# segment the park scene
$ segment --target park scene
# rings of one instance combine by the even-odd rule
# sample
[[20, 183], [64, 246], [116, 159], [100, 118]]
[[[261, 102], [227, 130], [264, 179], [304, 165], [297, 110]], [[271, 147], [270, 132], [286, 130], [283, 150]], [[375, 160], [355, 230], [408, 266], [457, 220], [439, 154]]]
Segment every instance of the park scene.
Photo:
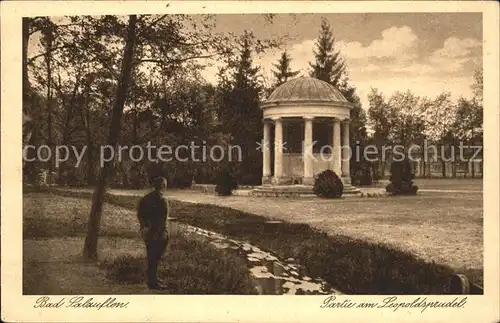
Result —
[[[481, 13], [386, 14], [350, 14], [159, 15], [28, 17], [23, 22], [23, 295], [100, 294], [152, 294], [324, 295], [337, 294], [483, 294], [483, 94]], [[144, 238], [141, 214], [158, 212], [157, 202], [144, 212], [145, 196], [154, 196], [161, 203], [168, 243], [153, 267], [162, 288], [148, 282], [151, 266], [149, 238]]]

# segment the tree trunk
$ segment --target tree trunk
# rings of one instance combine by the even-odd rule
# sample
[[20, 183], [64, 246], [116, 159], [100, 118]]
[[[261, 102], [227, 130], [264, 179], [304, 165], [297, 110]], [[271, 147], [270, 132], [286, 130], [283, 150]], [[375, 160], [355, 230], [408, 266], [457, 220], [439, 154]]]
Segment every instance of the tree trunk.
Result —
[[30, 83], [28, 75], [27, 57], [27, 53], [30, 35], [29, 32], [29, 18], [22, 18], [22, 38], [23, 36], [22, 43], [22, 70], [23, 84], [22, 82], [23, 90], [23, 113], [30, 117], [30, 110], [31, 106], [30, 97]]
[[134, 109], [133, 116], [133, 133], [132, 144], [135, 145], [138, 143], [138, 113], [136, 109]]
[[[28, 120], [33, 121], [30, 116], [31, 112], [30, 88], [30, 84], [28, 75], [27, 62], [27, 53], [30, 34], [29, 33], [29, 18], [23, 18], [22, 21], [22, 79], [23, 100], [22, 104], [23, 118], [23, 126], [25, 119], [27, 123]], [[24, 132], [23, 135], [23, 146], [27, 144], [32, 137], [32, 126], [23, 127]], [[23, 167], [25, 163], [23, 158]]]
[[[42, 31], [43, 36], [46, 42], [45, 47], [46, 52], [45, 57], [46, 68], [47, 74], [47, 86], [46, 103], [48, 116], [47, 119], [47, 144], [52, 150], [53, 146], [53, 141], [52, 118], [52, 75], [51, 54], [53, 37], [53, 33], [51, 27], [45, 27]], [[51, 158], [48, 162], [49, 173], [52, 173], [54, 164]]]
[[[127, 97], [133, 63], [133, 58], [136, 36], [136, 29], [137, 15], [130, 15], [129, 20], [123, 58], [120, 76], [112, 114], [112, 118], [108, 137], [107, 144], [115, 147], [118, 142], [124, 105]], [[84, 246], [83, 256], [86, 260], [98, 260], [97, 246], [103, 205], [106, 189], [108, 177], [112, 166], [112, 162], [106, 162], [100, 170], [96, 188], [93, 195], [91, 210], [89, 216], [88, 230]]]
[[[84, 106], [85, 112], [85, 117], [82, 113], [82, 118], [84, 123], [86, 135], [87, 155], [87, 185], [91, 185], [95, 184], [94, 171], [94, 146], [92, 140], [91, 129], [92, 131], [91, 124], [91, 118], [89, 106], [90, 87], [89, 85], [86, 93]], [[85, 121], [86, 118], [86, 123]]]
[[[69, 145], [71, 134], [71, 122], [74, 115], [74, 109], [76, 104], [76, 100], [78, 89], [80, 85], [80, 77], [78, 74], [75, 78], [75, 84], [71, 96], [69, 100], [69, 105], [65, 106], [66, 114], [62, 138], [63, 145]], [[86, 95], [84, 104], [87, 104], [89, 87], [90, 87], [90, 84], [86, 84], [83, 95]]]

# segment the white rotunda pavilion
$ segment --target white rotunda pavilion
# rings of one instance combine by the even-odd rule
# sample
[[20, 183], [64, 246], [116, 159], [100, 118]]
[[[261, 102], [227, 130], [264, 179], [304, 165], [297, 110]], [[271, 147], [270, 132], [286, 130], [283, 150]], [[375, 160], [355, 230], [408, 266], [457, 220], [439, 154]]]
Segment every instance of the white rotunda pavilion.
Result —
[[315, 78], [305, 77], [301, 77], [290, 80], [278, 87], [261, 105], [263, 112], [263, 135], [264, 139], [263, 150], [263, 170], [262, 185], [289, 185], [293, 184], [312, 185], [314, 181], [314, 175], [326, 169], [331, 169], [341, 178], [345, 186], [350, 184], [348, 150], [341, 147], [349, 147], [349, 126], [351, 105], [337, 89], [328, 83]]

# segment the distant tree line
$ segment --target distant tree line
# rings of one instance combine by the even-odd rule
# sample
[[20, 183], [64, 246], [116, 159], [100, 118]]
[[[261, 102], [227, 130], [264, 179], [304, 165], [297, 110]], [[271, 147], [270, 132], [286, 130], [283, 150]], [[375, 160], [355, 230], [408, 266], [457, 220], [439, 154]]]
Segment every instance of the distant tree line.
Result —
[[[157, 163], [146, 160], [139, 162], [125, 159], [120, 162], [110, 163], [108, 184], [117, 187], [139, 188], [147, 186], [150, 178], [158, 174], [166, 176], [172, 187], [188, 187], [192, 182], [212, 184], [221, 168], [232, 170], [240, 184], [260, 184], [263, 158], [255, 146], [262, 138], [262, 112], [258, 104], [276, 88], [300, 73], [291, 69], [292, 57], [285, 49], [272, 69], [273, 81], [267, 85], [262, 76], [263, 71], [252, 59], [262, 52], [280, 48], [283, 44], [275, 39], [258, 39], [250, 31], [238, 36], [213, 32], [213, 17], [205, 16], [201, 22], [184, 15], [165, 16], [138, 16], [135, 23], [134, 42], [126, 93], [122, 99], [123, 105], [117, 128], [116, 144], [125, 145], [167, 144], [174, 147], [192, 142], [224, 146], [235, 144], [242, 146], [243, 161], [219, 163], [208, 160], [204, 163], [177, 161]], [[85, 157], [79, 168], [74, 167], [76, 160], [71, 159], [56, 168], [53, 162], [29, 162], [24, 164], [25, 181], [34, 181], [41, 169], [48, 169], [56, 183], [71, 185], [95, 185], [99, 174], [99, 147], [108, 143], [122, 70], [128, 25], [127, 17], [107, 16], [100, 17], [80, 16], [61, 19], [45, 17], [25, 18], [23, 26], [23, 113], [29, 117], [30, 131], [26, 144], [66, 145], [87, 146]], [[474, 100], [462, 99], [452, 103], [448, 92], [433, 99], [419, 97], [410, 92], [395, 93], [388, 99], [375, 89], [369, 95], [369, 109], [364, 111], [355, 88], [349, 83], [348, 66], [335, 46], [336, 42], [328, 22], [323, 19], [314, 50], [314, 61], [309, 65], [310, 75], [336, 86], [351, 104], [350, 148], [372, 144], [379, 146], [398, 143], [421, 143], [425, 138], [447, 146], [458, 140], [482, 141], [482, 72], [478, 70], [474, 84]], [[200, 75], [205, 67], [199, 63], [199, 58], [212, 58], [222, 62], [217, 84], [210, 84]], [[366, 161], [351, 160], [351, 176], [355, 176], [358, 170], [374, 166]], [[28, 54], [28, 44], [38, 49], [35, 55]]]
[[[383, 160], [381, 147], [400, 145], [409, 147], [414, 144], [424, 148], [424, 142], [427, 141], [427, 145], [434, 145], [438, 150], [438, 159], [433, 162], [441, 162], [442, 177], [447, 177], [446, 167], [453, 167], [443, 159], [451, 160], [458, 156], [460, 143], [464, 146], [483, 146], [483, 126], [482, 69], [477, 69], [474, 75], [474, 80], [471, 86], [474, 94], [470, 99], [461, 97], [454, 102], [449, 92], [444, 92], [433, 98], [417, 96], [409, 90], [405, 92], [396, 92], [387, 98], [375, 88], [369, 93], [368, 124], [373, 132], [369, 137], [369, 142], [377, 147], [379, 160]], [[377, 163], [375, 166], [376, 172], [386, 168], [386, 163], [390, 161], [390, 153], [383, 162]], [[473, 151], [464, 151], [464, 157], [472, 157]], [[430, 160], [423, 160], [424, 165], [430, 162]], [[422, 149], [420, 153], [422, 158], [424, 153]]]

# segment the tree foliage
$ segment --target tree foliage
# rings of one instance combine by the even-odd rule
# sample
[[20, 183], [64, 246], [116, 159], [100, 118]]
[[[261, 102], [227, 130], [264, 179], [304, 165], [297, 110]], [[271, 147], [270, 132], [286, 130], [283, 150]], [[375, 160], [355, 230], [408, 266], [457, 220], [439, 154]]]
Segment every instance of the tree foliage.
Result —
[[262, 133], [262, 111], [260, 107], [260, 101], [263, 97], [264, 87], [259, 76], [260, 68], [253, 64], [252, 53], [258, 52], [260, 45], [254, 38], [252, 33], [246, 32], [241, 37], [239, 43], [239, 54], [236, 59], [230, 62], [224, 70], [220, 72], [219, 93], [219, 111], [221, 131], [230, 134], [232, 138], [231, 143], [241, 148], [242, 156], [242, 161], [237, 167], [236, 175], [243, 184], [260, 184], [262, 158], [260, 152], [256, 150], [256, 143], [261, 141]]
[[[255, 115], [255, 125], [245, 133], [238, 127], [233, 127], [229, 133], [221, 133], [218, 89], [204, 81], [200, 73], [204, 66], [199, 59], [216, 58], [225, 62], [233, 61], [238, 49], [233, 45], [239, 41], [234, 35], [213, 32], [213, 20], [211, 16], [196, 17], [183, 15], [134, 15], [129, 17], [106, 16], [44, 17], [25, 19], [23, 27], [23, 91], [25, 120], [31, 120], [32, 136], [24, 136], [37, 145], [48, 142], [53, 145], [72, 145], [87, 149], [82, 164], [76, 169], [74, 158], [59, 166], [57, 180], [60, 184], [78, 185], [85, 184], [97, 184], [92, 208], [89, 219], [89, 231], [85, 247], [85, 255], [89, 258], [97, 258], [96, 244], [104, 194], [107, 186], [145, 187], [150, 176], [161, 174], [168, 178], [171, 185], [180, 186], [190, 185], [194, 178], [202, 182], [214, 180], [219, 166], [209, 162], [199, 161], [183, 162], [177, 161], [157, 162], [144, 158], [139, 161], [132, 160], [131, 154], [126, 152], [113, 162], [105, 162], [101, 168], [99, 147], [105, 145], [126, 147], [132, 145], [168, 145], [172, 147], [193, 143], [197, 145], [228, 145], [230, 134], [253, 141], [256, 137], [256, 125], [260, 123], [259, 110], [251, 109], [259, 99], [260, 89], [253, 75], [254, 67], [245, 64], [251, 52], [242, 52], [242, 62], [234, 71], [233, 101], [241, 96], [251, 105], [243, 105], [233, 120], [242, 120], [241, 116]], [[271, 42], [258, 40], [253, 35], [247, 39], [256, 51], [262, 52]], [[42, 169], [49, 165], [30, 163], [26, 168]], [[235, 100], [233, 106], [239, 106]]]
[[[350, 145], [353, 152], [356, 146], [364, 147], [367, 143], [367, 133], [366, 126], [367, 118], [366, 113], [363, 109], [360, 99], [356, 94], [356, 88], [349, 83], [346, 63], [342, 57], [340, 50], [335, 49], [336, 41], [330, 26], [326, 19], [322, 19], [319, 35], [316, 41], [314, 53], [315, 61], [309, 63], [311, 69], [310, 76], [320, 79], [332, 85], [340, 91], [352, 106], [350, 113], [350, 118], [351, 122], [349, 130]], [[364, 158], [358, 159], [352, 153], [351, 164], [351, 176], [354, 176], [361, 168], [365, 168], [367, 163]]]
[[273, 65], [276, 70], [273, 70], [272, 73], [276, 80], [273, 87], [276, 88], [287, 81], [297, 76], [301, 71], [293, 71], [290, 65], [292, 59], [286, 50], [281, 54], [281, 56], [277, 63], [273, 63]]
[[311, 71], [310, 76], [317, 78], [337, 87], [343, 76], [346, 69], [346, 65], [341, 56], [339, 51], [335, 51], [335, 40], [330, 26], [326, 19], [322, 19], [320, 31], [316, 43], [316, 48], [314, 52], [315, 61], [310, 63]]

